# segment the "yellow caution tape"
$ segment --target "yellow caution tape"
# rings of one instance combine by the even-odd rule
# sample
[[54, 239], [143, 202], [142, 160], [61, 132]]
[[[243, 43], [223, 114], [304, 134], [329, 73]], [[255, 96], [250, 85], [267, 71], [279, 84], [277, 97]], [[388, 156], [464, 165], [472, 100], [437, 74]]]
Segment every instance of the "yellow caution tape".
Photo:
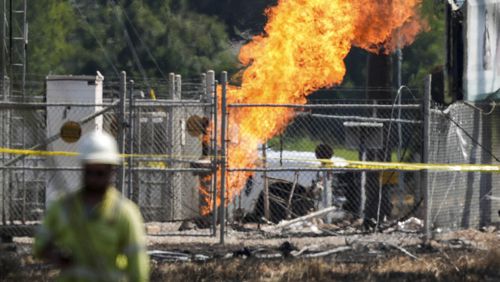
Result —
[[[14, 155], [40, 156], [48, 156], [52, 157], [56, 156], [63, 157], [76, 157], [80, 154], [76, 152], [52, 151], [46, 151], [36, 150], [22, 149], [0, 148], [0, 154], [2, 153]], [[133, 157], [134, 158], [171, 158], [191, 160], [195, 160], [199, 159], [199, 156], [179, 156], [156, 154], [121, 154], [120, 156], [123, 158]]]
[[0, 153], [3, 153], [15, 155], [19, 155], [40, 156], [54, 156], [71, 157], [75, 157], [79, 155], [78, 153], [72, 152], [52, 151], [42, 151], [23, 149], [0, 148]]
[[[456, 172], [493, 172], [500, 173], [500, 165], [469, 164], [435, 164], [413, 163], [389, 162], [356, 161], [344, 160], [340, 161], [324, 160], [303, 159], [297, 158], [284, 158], [280, 160], [288, 161], [307, 162], [316, 163], [320, 162], [323, 168], [355, 169], [362, 170], [383, 170], [406, 171], [420, 171], [424, 170]], [[273, 159], [279, 159], [278, 157]]]
[[500, 173], [500, 165], [464, 164], [432, 164], [410, 163], [393, 163], [371, 162], [347, 161], [347, 165], [346, 168], [360, 169], [377, 170], [417, 171], [428, 170], [434, 171], [453, 172], [493, 172]]
[[151, 168], [166, 169], [168, 168], [168, 164], [165, 162], [161, 162], [156, 161], [152, 162], [139, 162], [138, 166], [142, 168]]
[[[450, 172], [475, 172], [500, 173], [500, 165], [468, 164], [434, 164], [412, 163], [388, 162], [369, 162], [344, 160], [340, 161], [308, 159], [292, 158], [267, 158], [272, 159], [287, 161], [308, 162], [314, 164], [313, 168], [329, 168], [367, 170], [371, 170], [378, 171], [382, 170], [405, 171], [420, 171], [424, 170]], [[0, 153], [16, 155], [41, 156], [54, 157], [52, 156], [71, 157], [77, 157], [79, 154], [75, 152], [49, 151], [43, 151], [22, 149], [0, 148]], [[200, 156], [177, 156], [154, 154], [124, 154], [120, 156], [126, 158], [130, 157], [141, 158], [172, 158], [190, 160], [197, 160]], [[162, 167], [167, 166], [161, 162], [150, 163]], [[320, 166], [317, 165], [320, 161]]]

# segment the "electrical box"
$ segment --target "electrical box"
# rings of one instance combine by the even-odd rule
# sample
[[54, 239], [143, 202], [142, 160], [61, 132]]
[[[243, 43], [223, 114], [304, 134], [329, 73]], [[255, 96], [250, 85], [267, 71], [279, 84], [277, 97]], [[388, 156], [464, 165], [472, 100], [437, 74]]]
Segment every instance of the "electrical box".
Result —
[[345, 146], [350, 149], [360, 149], [363, 145], [365, 149], [382, 149], [384, 145], [383, 142], [383, 135], [384, 127], [383, 123], [367, 122], [344, 122], [345, 136]]
[[[104, 77], [98, 75], [96, 76], [50, 76], [46, 77], [47, 91], [46, 99], [48, 104], [61, 103], [68, 104], [68, 106], [50, 106], [47, 108], [46, 131], [47, 138], [59, 134], [63, 125], [69, 122], [79, 122], [83, 119], [88, 117], [103, 109], [99, 106], [91, 106], [79, 107], [78, 104], [85, 104], [98, 105], [103, 103], [103, 83]], [[81, 187], [81, 172], [72, 169], [80, 167], [79, 159], [75, 157], [67, 157], [57, 156], [48, 158], [48, 167], [54, 167], [59, 169], [55, 171], [48, 172], [47, 183], [46, 201], [50, 202], [55, 199], [61, 194], [76, 190]], [[48, 151], [76, 152], [80, 141], [69, 143], [60, 138], [46, 146]], [[101, 131], [103, 128], [103, 116], [98, 116], [82, 125], [81, 130], [82, 136], [92, 131]]]

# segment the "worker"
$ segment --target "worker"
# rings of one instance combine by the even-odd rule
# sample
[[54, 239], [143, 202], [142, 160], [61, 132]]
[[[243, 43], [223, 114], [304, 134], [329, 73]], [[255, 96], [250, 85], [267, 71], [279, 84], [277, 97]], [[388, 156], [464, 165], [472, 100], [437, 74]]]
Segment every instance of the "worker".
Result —
[[57, 200], [51, 204], [37, 233], [34, 245], [34, 253], [36, 257], [48, 260], [61, 268], [60, 281], [149, 281], [149, 261], [146, 251], [143, 221], [138, 208], [134, 203], [124, 198], [112, 185], [114, 166], [119, 165], [121, 161], [115, 139], [106, 133], [93, 132], [84, 137], [79, 148], [80, 160], [83, 167], [83, 188]]

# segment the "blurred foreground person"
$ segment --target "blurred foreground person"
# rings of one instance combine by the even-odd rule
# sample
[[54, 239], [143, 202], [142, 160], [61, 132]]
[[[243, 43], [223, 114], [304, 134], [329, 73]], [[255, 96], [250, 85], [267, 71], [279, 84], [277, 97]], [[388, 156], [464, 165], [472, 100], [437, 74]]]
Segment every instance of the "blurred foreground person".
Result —
[[45, 259], [58, 265], [61, 269], [60, 281], [149, 281], [149, 261], [146, 251], [143, 221], [138, 208], [135, 204], [121, 196], [119, 192], [110, 185], [113, 177], [114, 166], [119, 165], [121, 160], [118, 151], [116, 141], [108, 134], [95, 132], [88, 135], [81, 141], [80, 158], [84, 169], [83, 176], [83, 189], [60, 199], [51, 204], [35, 239], [34, 250], [35, 256]]

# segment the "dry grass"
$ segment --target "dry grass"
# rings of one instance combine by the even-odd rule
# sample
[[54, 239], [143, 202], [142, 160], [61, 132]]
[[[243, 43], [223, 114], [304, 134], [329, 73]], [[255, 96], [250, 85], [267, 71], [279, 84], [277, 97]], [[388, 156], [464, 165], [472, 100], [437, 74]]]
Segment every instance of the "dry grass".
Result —
[[500, 281], [500, 251], [485, 252], [471, 251], [454, 251], [447, 254], [443, 252], [432, 254], [421, 255], [417, 261], [405, 256], [393, 256], [377, 261], [371, 261], [367, 263], [340, 263], [330, 259], [302, 260], [280, 260], [266, 261], [250, 259], [244, 260], [218, 261], [202, 264], [193, 263], [183, 264], [155, 264], [152, 280], [157, 281], [270, 281], [466, 281]]
[[[446, 253], [442, 251], [431, 254], [420, 254], [418, 261], [395, 253], [378, 259], [371, 259], [366, 262], [340, 262], [335, 258], [302, 260], [294, 259], [272, 260], [242, 259], [220, 260], [203, 263], [166, 263], [152, 262], [152, 281], [172, 281], [176, 282], [191, 281], [500, 281], [500, 251], [454, 251]], [[29, 265], [29, 261], [22, 262], [16, 258], [3, 265], [0, 281], [51, 281], [57, 273], [54, 269], [41, 269], [37, 270]], [[11, 268], [6, 273], [5, 267]]]
[[[152, 281], [172, 281], [176, 282], [193, 281], [500, 281], [500, 233], [496, 232], [487, 233], [470, 230], [466, 230], [449, 234], [445, 234], [429, 248], [419, 248], [415, 242], [404, 246], [419, 258], [415, 260], [394, 249], [373, 248], [379, 253], [369, 253], [369, 249], [362, 248], [321, 259], [287, 259], [261, 260], [253, 258], [245, 259], [219, 259], [204, 263], [164, 263], [152, 260]], [[19, 244], [18, 253], [0, 250], [0, 281], [52, 281], [58, 272], [54, 269], [33, 261], [30, 255], [30, 243]], [[222, 248], [212, 244], [195, 244], [187, 242], [181, 246], [177, 243], [153, 246], [155, 249], [172, 250], [187, 250], [191, 253], [209, 253], [219, 257], [243, 247], [234, 245], [234, 246]], [[296, 246], [300, 248], [315, 241], [324, 248], [328, 248], [323, 237], [298, 240]], [[468, 243], [463, 245], [464, 249], [456, 249], [446, 243], [453, 239], [459, 239]], [[281, 240], [270, 240], [265, 249], [275, 249], [281, 244]], [[392, 238], [388, 235], [382, 239], [386, 241]], [[397, 242], [396, 237], [390, 242]], [[246, 245], [249, 241], [243, 241]]]

